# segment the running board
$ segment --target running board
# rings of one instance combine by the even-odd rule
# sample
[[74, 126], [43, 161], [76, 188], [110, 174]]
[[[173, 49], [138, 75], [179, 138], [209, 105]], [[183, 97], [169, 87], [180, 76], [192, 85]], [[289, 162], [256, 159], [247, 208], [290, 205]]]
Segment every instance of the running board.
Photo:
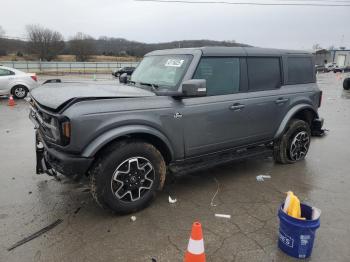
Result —
[[257, 147], [239, 149], [234, 151], [226, 152], [208, 156], [200, 157], [195, 159], [178, 162], [173, 163], [169, 165], [169, 171], [176, 174], [176, 175], [180, 175], [201, 170], [231, 162], [236, 160], [247, 159], [257, 157], [267, 157], [273, 155], [273, 149], [267, 146], [255, 146]]

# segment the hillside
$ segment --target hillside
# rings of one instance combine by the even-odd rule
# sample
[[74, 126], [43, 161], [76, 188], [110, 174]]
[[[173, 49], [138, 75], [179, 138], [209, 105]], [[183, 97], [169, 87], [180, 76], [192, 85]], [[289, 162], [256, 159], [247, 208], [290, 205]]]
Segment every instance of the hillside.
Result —
[[169, 42], [161, 43], [146, 43], [131, 41], [125, 39], [117, 38], [113, 38], [101, 39], [95, 40], [96, 46], [97, 54], [114, 54], [112, 55], [121, 54], [127, 54], [133, 56], [142, 56], [147, 53], [154, 50], [176, 48], [180, 47], [187, 48], [191, 47], [212, 46], [247, 46], [249, 45], [233, 42], [224, 41], [204, 40], [186, 40]]
[[[95, 48], [95, 57], [91, 57], [91, 59], [102, 61], [104, 60], [103, 55], [106, 61], [114, 60], [121, 57], [125, 57], [125, 60], [132, 60], [132, 57], [140, 57], [149, 52], [154, 50], [176, 48], [181, 47], [185, 47], [218, 46], [247, 46], [249, 45], [233, 42], [235, 41], [195, 40], [188, 40], [158, 43], [145, 43], [118, 38], [113, 38], [101, 37], [98, 39], [92, 40]], [[0, 39], [0, 60], [4, 61], [7, 60], [36, 60], [36, 58], [30, 54], [27, 54], [26, 49], [26, 42], [21, 40], [7, 39]], [[72, 51], [70, 49], [69, 41], [65, 43], [65, 47], [61, 53], [62, 54], [55, 59], [58, 61], [65, 61], [75, 59], [70, 56], [63, 56], [66, 55], [72, 55]], [[18, 53], [21, 56], [17, 56]]]

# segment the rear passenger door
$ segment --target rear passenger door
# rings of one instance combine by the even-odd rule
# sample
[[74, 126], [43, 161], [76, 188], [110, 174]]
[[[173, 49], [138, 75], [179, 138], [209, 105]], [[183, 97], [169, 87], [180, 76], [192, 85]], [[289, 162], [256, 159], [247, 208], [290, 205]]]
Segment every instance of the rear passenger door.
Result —
[[245, 93], [245, 104], [246, 116], [250, 121], [247, 131], [248, 140], [255, 142], [272, 139], [281, 121], [289, 102], [289, 98], [280, 92], [280, 88], [282, 85], [282, 62], [280, 57], [247, 57], [246, 61], [247, 63], [248, 87]]

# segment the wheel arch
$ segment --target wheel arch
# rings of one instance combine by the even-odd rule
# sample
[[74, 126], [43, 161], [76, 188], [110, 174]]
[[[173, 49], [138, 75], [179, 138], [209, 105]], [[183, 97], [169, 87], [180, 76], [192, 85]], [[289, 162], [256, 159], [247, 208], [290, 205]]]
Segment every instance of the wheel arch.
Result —
[[166, 136], [157, 130], [152, 127], [146, 126], [139, 126], [133, 125], [131, 126], [125, 126], [110, 130], [104, 133], [93, 140], [83, 151], [82, 156], [85, 157], [92, 157], [96, 156], [100, 152], [107, 147], [112, 143], [125, 139], [139, 139], [149, 143], [156, 147], [160, 152], [163, 156], [166, 163], [170, 163], [174, 156], [173, 149], [170, 142]]
[[290, 109], [282, 121], [276, 133], [275, 134], [274, 139], [276, 139], [282, 135], [287, 127], [291, 119], [298, 119], [303, 120], [309, 124], [310, 128], [311, 128], [313, 120], [317, 118], [318, 118], [318, 114], [316, 110], [310, 105], [306, 104], [301, 104]]

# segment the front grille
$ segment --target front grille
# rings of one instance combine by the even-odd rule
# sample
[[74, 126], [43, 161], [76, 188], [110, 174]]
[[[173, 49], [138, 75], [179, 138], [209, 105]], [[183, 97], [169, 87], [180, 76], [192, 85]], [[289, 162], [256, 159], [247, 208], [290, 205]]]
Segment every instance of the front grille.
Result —
[[37, 106], [35, 102], [31, 101], [32, 108], [31, 109], [31, 116], [35, 119], [38, 126], [37, 126], [44, 140], [55, 143], [59, 140], [59, 130], [57, 130], [58, 123], [57, 119], [53, 116], [44, 112]]

